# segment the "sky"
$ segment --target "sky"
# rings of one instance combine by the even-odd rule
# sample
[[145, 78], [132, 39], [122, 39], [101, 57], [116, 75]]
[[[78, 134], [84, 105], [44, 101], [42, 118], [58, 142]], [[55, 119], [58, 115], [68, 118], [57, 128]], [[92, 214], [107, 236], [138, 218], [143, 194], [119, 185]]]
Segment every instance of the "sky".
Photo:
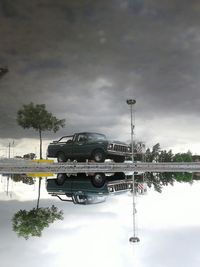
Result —
[[140, 238], [140, 242], [135, 244], [128, 242], [133, 233], [132, 224], [132, 195], [128, 192], [124, 194], [108, 197], [106, 202], [94, 205], [83, 206], [59, 201], [47, 194], [43, 179], [41, 195], [40, 207], [47, 207], [53, 204], [64, 211], [64, 220], [55, 222], [44, 230], [40, 238], [31, 238], [27, 241], [16, 236], [11, 227], [11, 219], [14, 213], [22, 209], [29, 210], [36, 206], [37, 191], [37, 187], [27, 185], [19, 183], [11, 184], [7, 197], [5, 190], [5, 177], [0, 179], [0, 233], [1, 239], [0, 246], [1, 262], [3, 266], [9, 267], [14, 265], [17, 267], [27, 266], [27, 262], [30, 267], [35, 266], [63, 267], [67, 264], [75, 267], [82, 266], [93, 267], [107, 266], [128, 267], [172, 267], [176, 266], [193, 267], [199, 267], [200, 262], [199, 249], [200, 244], [199, 233], [200, 227], [199, 198], [200, 182], [195, 180], [192, 185], [188, 183], [174, 183], [174, 186], [163, 187], [162, 193], [155, 192], [153, 189], [149, 189], [146, 195], [136, 197], [136, 235]]
[[45, 133], [46, 143], [63, 135], [81, 131], [93, 131], [106, 134], [109, 138], [125, 141], [130, 140], [130, 111], [125, 99], [132, 98], [136, 99], [135, 110], [135, 139], [146, 143], [147, 148], [159, 142], [164, 150], [172, 148], [175, 152], [185, 152], [189, 149], [194, 153], [200, 153], [199, 131], [200, 81], [199, 74], [200, 60], [200, 3], [196, 0], [171, 0], [167, 1], [151, 0], [122, 0], [100, 1], [36, 0], [32, 1], [20, 0], [0, 0], [0, 67], [8, 66], [9, 72], [0, 78], [0, 141], [1, 147], [6, 147], [9, 142], [15, 141], [16, 154], [23, 147], [25, 153], [33, 152], [38, 145], [36, 141], [37, 133], [33, 130], [23, 130], [16, 124], [16, 113], [23, 105], [32, 102], [39, 104], [45, 104], [48, 110], [54, 114], [60, 119], [66, 119], [66, 127], [55, 134], [51, 133]]

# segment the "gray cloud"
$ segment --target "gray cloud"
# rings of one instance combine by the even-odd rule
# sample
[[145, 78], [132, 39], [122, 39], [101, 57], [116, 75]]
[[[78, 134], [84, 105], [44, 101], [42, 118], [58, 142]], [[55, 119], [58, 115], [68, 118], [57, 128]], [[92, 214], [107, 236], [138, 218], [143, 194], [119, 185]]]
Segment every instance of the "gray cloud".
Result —
[[[122, 136], [127, 140], [128, 124], [122, 122], [129, 113], [125, 101], [127, 97], [135, 97], [137, 101], [137, 114], [138, 130], [141, 134], [141, 139], [146, 138], [150, 140], [153, 136], [147, 136], [142, 129], [143, 125], [147, 120], [150, 125], [153, 119], [157, 121], [157, 126], [161, 127], [160, 122], [176, 117], [187, 115], [198, 117], [199, 110], [200, 94], [199, 88], [200, 26], [199, 12], [200, 8], [198, 1], [169, 1], [165, 3], [155, 0], [133, 0], [103, 1], [98, 2], [90, 1], [76, 1], [76, 3], [61, 0], [55, 1], [6, 1], [0, 0], [0, 33], [3, 37], [0, 44], [0, 64], [9, 66], [10, 72], [0, 80], [0, 92], [1, 98], [0, 115], [0, 138], [19, 138], [27, 136], [27, 132], [18, 127], [15, 120], [17, 110], [25, 103], [32, 101], [36, 103], [45, 103], [48, 109], [54, 113], [60, 118], [66, 118], [68, 127], [58, 134], [83, 130], [103, 131], [109, 135]], [[28, 137], [34, 137], [34, 131], [29, 131]], [[188, 123], [188, 128], [194, 127]], [[177, 123], [174, 128], [178, 129]]]

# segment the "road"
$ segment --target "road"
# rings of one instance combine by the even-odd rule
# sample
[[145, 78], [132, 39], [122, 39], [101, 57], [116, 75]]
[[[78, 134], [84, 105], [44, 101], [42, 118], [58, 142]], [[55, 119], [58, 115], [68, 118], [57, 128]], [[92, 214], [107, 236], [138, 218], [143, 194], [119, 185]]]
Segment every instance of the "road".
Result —
[[142, 162], [136, 163], [138, 162], [130, 163], [115, 163], [111, 162], [101, 163], [90, 162], [82, 163], [73, 162], [59, 163], [37, 163], [27, 160], [0, 160], [0, 174], [23, 173], [83, 173], [91, 173], [102, 172], [106, 173], [121, 172], [200, 172], [200, 162], [168, 163], [148, 163]]

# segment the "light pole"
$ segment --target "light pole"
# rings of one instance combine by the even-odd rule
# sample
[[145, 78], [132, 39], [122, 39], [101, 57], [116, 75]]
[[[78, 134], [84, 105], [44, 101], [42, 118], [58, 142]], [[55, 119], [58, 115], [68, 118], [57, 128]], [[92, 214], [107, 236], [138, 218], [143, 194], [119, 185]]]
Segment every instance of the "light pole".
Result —
[[[135, 206], [135, 186], [134, 175], [134, 171], [132, 175], [133, 189], [133, 236], [129, 238], [129, 241], [135, 243], [135, 242], [139, 242], [140, 240], [137, 236], [136, 238], [135, 227], [135, 209], [136, 211]], [[129, 99], [126, 101], [129, 106], [130, 106], [131, 118], [131, 140], [132, 156], [132, 162], [134, 162], [134, 153], [133, 149], [134, 151], [133, 142], [133, 132], [135, 125], [133, 125], [133, 105], [136, 104], [136, 100], [134, 99]]]

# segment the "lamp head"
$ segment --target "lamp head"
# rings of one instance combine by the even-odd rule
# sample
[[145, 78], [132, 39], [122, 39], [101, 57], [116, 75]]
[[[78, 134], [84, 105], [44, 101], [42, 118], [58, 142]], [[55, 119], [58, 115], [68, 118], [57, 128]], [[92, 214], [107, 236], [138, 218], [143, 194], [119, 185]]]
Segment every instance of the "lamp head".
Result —
[[134, 99], [129, 99], [126, 101], [128, 105], [132, 105], [136, 103], [136, 100]]

